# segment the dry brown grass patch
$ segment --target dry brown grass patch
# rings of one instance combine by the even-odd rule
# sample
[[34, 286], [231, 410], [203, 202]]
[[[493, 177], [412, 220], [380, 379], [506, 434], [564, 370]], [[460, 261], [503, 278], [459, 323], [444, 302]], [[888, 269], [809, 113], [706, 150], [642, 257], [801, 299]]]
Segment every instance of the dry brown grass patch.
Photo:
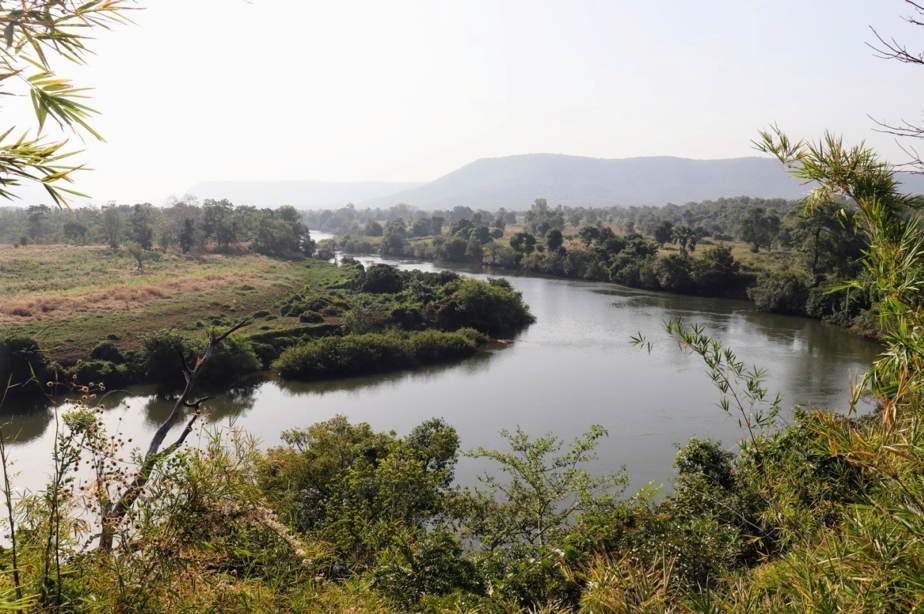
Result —
[[119, 285], [103, 290], [93, 290], [80, 293], [70, 293], [66, 295], [42, 294], [8, 300], [0, 299], [0, 323], [23, 323], [32, 319], [43, 319], [47, 318], [66, 319], [88, 311], [107, 312], [134, 311], [148, 307], [159, 301], [177, 298], [187, 294], [201, 295], [223, 290], [230, 286], [247, 283], [257, 286], [265, 285], [264, 281], [252, 274], [226, 273], [155, 282], [147, 284]]

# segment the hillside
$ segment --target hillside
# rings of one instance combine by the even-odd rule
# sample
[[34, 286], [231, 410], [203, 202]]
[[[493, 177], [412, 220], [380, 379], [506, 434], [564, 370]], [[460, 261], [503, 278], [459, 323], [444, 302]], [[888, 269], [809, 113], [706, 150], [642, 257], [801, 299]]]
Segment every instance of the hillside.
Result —
[[[398, 192], [386, 197], [371, 198], [358, 202], [358, 206], [387, 207], [401, 202], [426, 210], [451, 208], [457, 205], [495, 209], [499, 207], [522, 209], [538, 197], [546, 198], [550, 205], [565, 204], [573, 206], [663, 205], [669, 202], [680, 203], [740, 195], [794, 199], [804, 194], [807, 188], [788, 176], [779, 163], [771, 159], [754, 157], [719, 160], [699, 160], [671, 157], [653, 157], [618, 159], [601, 159], [551, 154], [529, 154], [508, 157], [480, 159], [422, 186]], [[924, 192], [924, 178], [904, 174], [912, 191]]]
[[243, 204], [261, 207], [276, 207], [284, 205], [292, 205], [301, 209], [330, 208], [339, 208], [350, 202], [356, 203], [363, 200], [384, 197], [389, 194], [405, 191], [423, 185], [419, 182], [323, 182], [301, 181], [209, 181], [199, 183], [189, 188], [186, 192], [201, 199], [210, 198], [219, 199], [226, 198], [236, 204]]

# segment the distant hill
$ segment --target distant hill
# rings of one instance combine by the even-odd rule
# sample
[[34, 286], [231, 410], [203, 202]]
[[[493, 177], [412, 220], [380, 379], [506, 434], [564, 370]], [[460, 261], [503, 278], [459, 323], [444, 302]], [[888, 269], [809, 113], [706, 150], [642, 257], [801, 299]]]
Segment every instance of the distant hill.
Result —
[[350, 202], [354, 203], [408, 190], [423, 185], [419, 182], [322, 182], [300, 181], [209, 181], [198, 183], [185, 192], [194, 195], [201, 200], [208, 198], [219, 199], [226, 198], [237, 205], [250, 205], [260, 207], [276, 207], [288, 204], [301, 209], [339, 208]]
[[[458, 205], [491, 210], [499, 208], [525, 209], [538, 197], [545, 198], [550, 205], [590, 206], [683, 204], [687, 202], [743, 195], [755, 197], [797, 199], [810, 189], [791, 177], [774, 159], [753, 157], [716, 160], [699, 160], [671, 157], [652, 157], [617, 159], [602, 159], [550, 154], [528, 154], [508, 157], [480, 159], [424, 185], [382, 197], [371, 198], [355, 203], [362, 207], [388, 207], [401, 202], [426, 210], [449, 209]], [[908, 191], [924, 193], [924, 177], [902, 173]]]

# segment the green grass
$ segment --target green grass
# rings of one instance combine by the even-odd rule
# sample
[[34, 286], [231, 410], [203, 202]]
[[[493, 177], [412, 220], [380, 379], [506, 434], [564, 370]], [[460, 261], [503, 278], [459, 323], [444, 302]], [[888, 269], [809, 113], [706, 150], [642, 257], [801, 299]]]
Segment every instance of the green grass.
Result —
[[[136, 272], [134, 260], [122, 253], [95, 246], [42, 245], [16, 249], [0, 245], [0, 324], [6, 332], [22, 332], [37, 337], [52, 359], [67, 363], [84, 358], [95, 344], [111, 335], [118, 336], [116, 343], [123, 351], [138, 349], [142, 335], [163, 328], [202, 330], [229, 324], [261, 310], [279, 316], [278, 306], [288, 294], [307, 285], [319, 286], [342, 281], [345, 275], [333, 265], [318, 261], [288, 262], [253, 254], [226, 255], [205, 253], [193, 255], [169, 253], [156, 261], [145, 262], [145, 273]], [[260, 319], [247, 330], [283, 330], [301, 324], [293, 318]]]

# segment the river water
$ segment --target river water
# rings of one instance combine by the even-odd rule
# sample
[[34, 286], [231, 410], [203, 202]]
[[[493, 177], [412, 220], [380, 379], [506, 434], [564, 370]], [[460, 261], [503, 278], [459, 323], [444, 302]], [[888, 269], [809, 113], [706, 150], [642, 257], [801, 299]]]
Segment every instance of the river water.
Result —
[[[608, 284], [505, 274], [523, 296], [538, 321], [519, 334], [512, 345], [487, 349], [462, 362], [410, 371], [316, 383], [290, 383], [271, 378], [224, 392], [208, 406], [211, 423], [243, 425], [267, 446], [279, 445], [282, 430], [305, 427], [338, 414], [402, 435], [427, 418], [442, 417], [459, 431], [463, 449], [504, 447], [499, 429], [520, 427], [533, 436], [550, 431], [567, 440], [578, 436], [595, 423], [604, 426], [610, 434], [599, 444], [596, 472], [627, 466], [633, 490], [650, 481], [665, 483], [671, 479], [675, 446], [694, 436], [717, 438], [730, 450], [743, 435], [735, 416], [728, 416], [718, 407], [719, 395], [699, 358], [684, 355], [663, 335], [663, 321], [676, 317], [702, 324], [747, 363], [768, 369], [768, 389], [784, 393], [784, 421], [796, 403], [846, 409], [850, 377], [865, 372], [880, 346], [814, 320], [756, 313], [747, 302], [651, 293]], [[10, 415], [18, 438], [10, 453], [17, 462], [16, 489], [38, 489], [47, 481], [49, 452], [54, 436], [54, 411], [43, 408]], [[173, 407], [170, 399], [159, 398], [152, 389], [136, 388], [105, 412], [111, 428], [144, 444]], [[477, 474], [491, 466], [482, 461], [462, 459], [456, 475], [460, 484], [473, 483]], [[630, 336], [642, 333], [655, 343], [652, 352], [630, 346]], [[440, 270], [434, 264], [387, 262], [406, 268]], [[485, 278], [487, 271], [452, 267], [457, 271]], [[382, 259], [360, 258], [368, 264]]]

